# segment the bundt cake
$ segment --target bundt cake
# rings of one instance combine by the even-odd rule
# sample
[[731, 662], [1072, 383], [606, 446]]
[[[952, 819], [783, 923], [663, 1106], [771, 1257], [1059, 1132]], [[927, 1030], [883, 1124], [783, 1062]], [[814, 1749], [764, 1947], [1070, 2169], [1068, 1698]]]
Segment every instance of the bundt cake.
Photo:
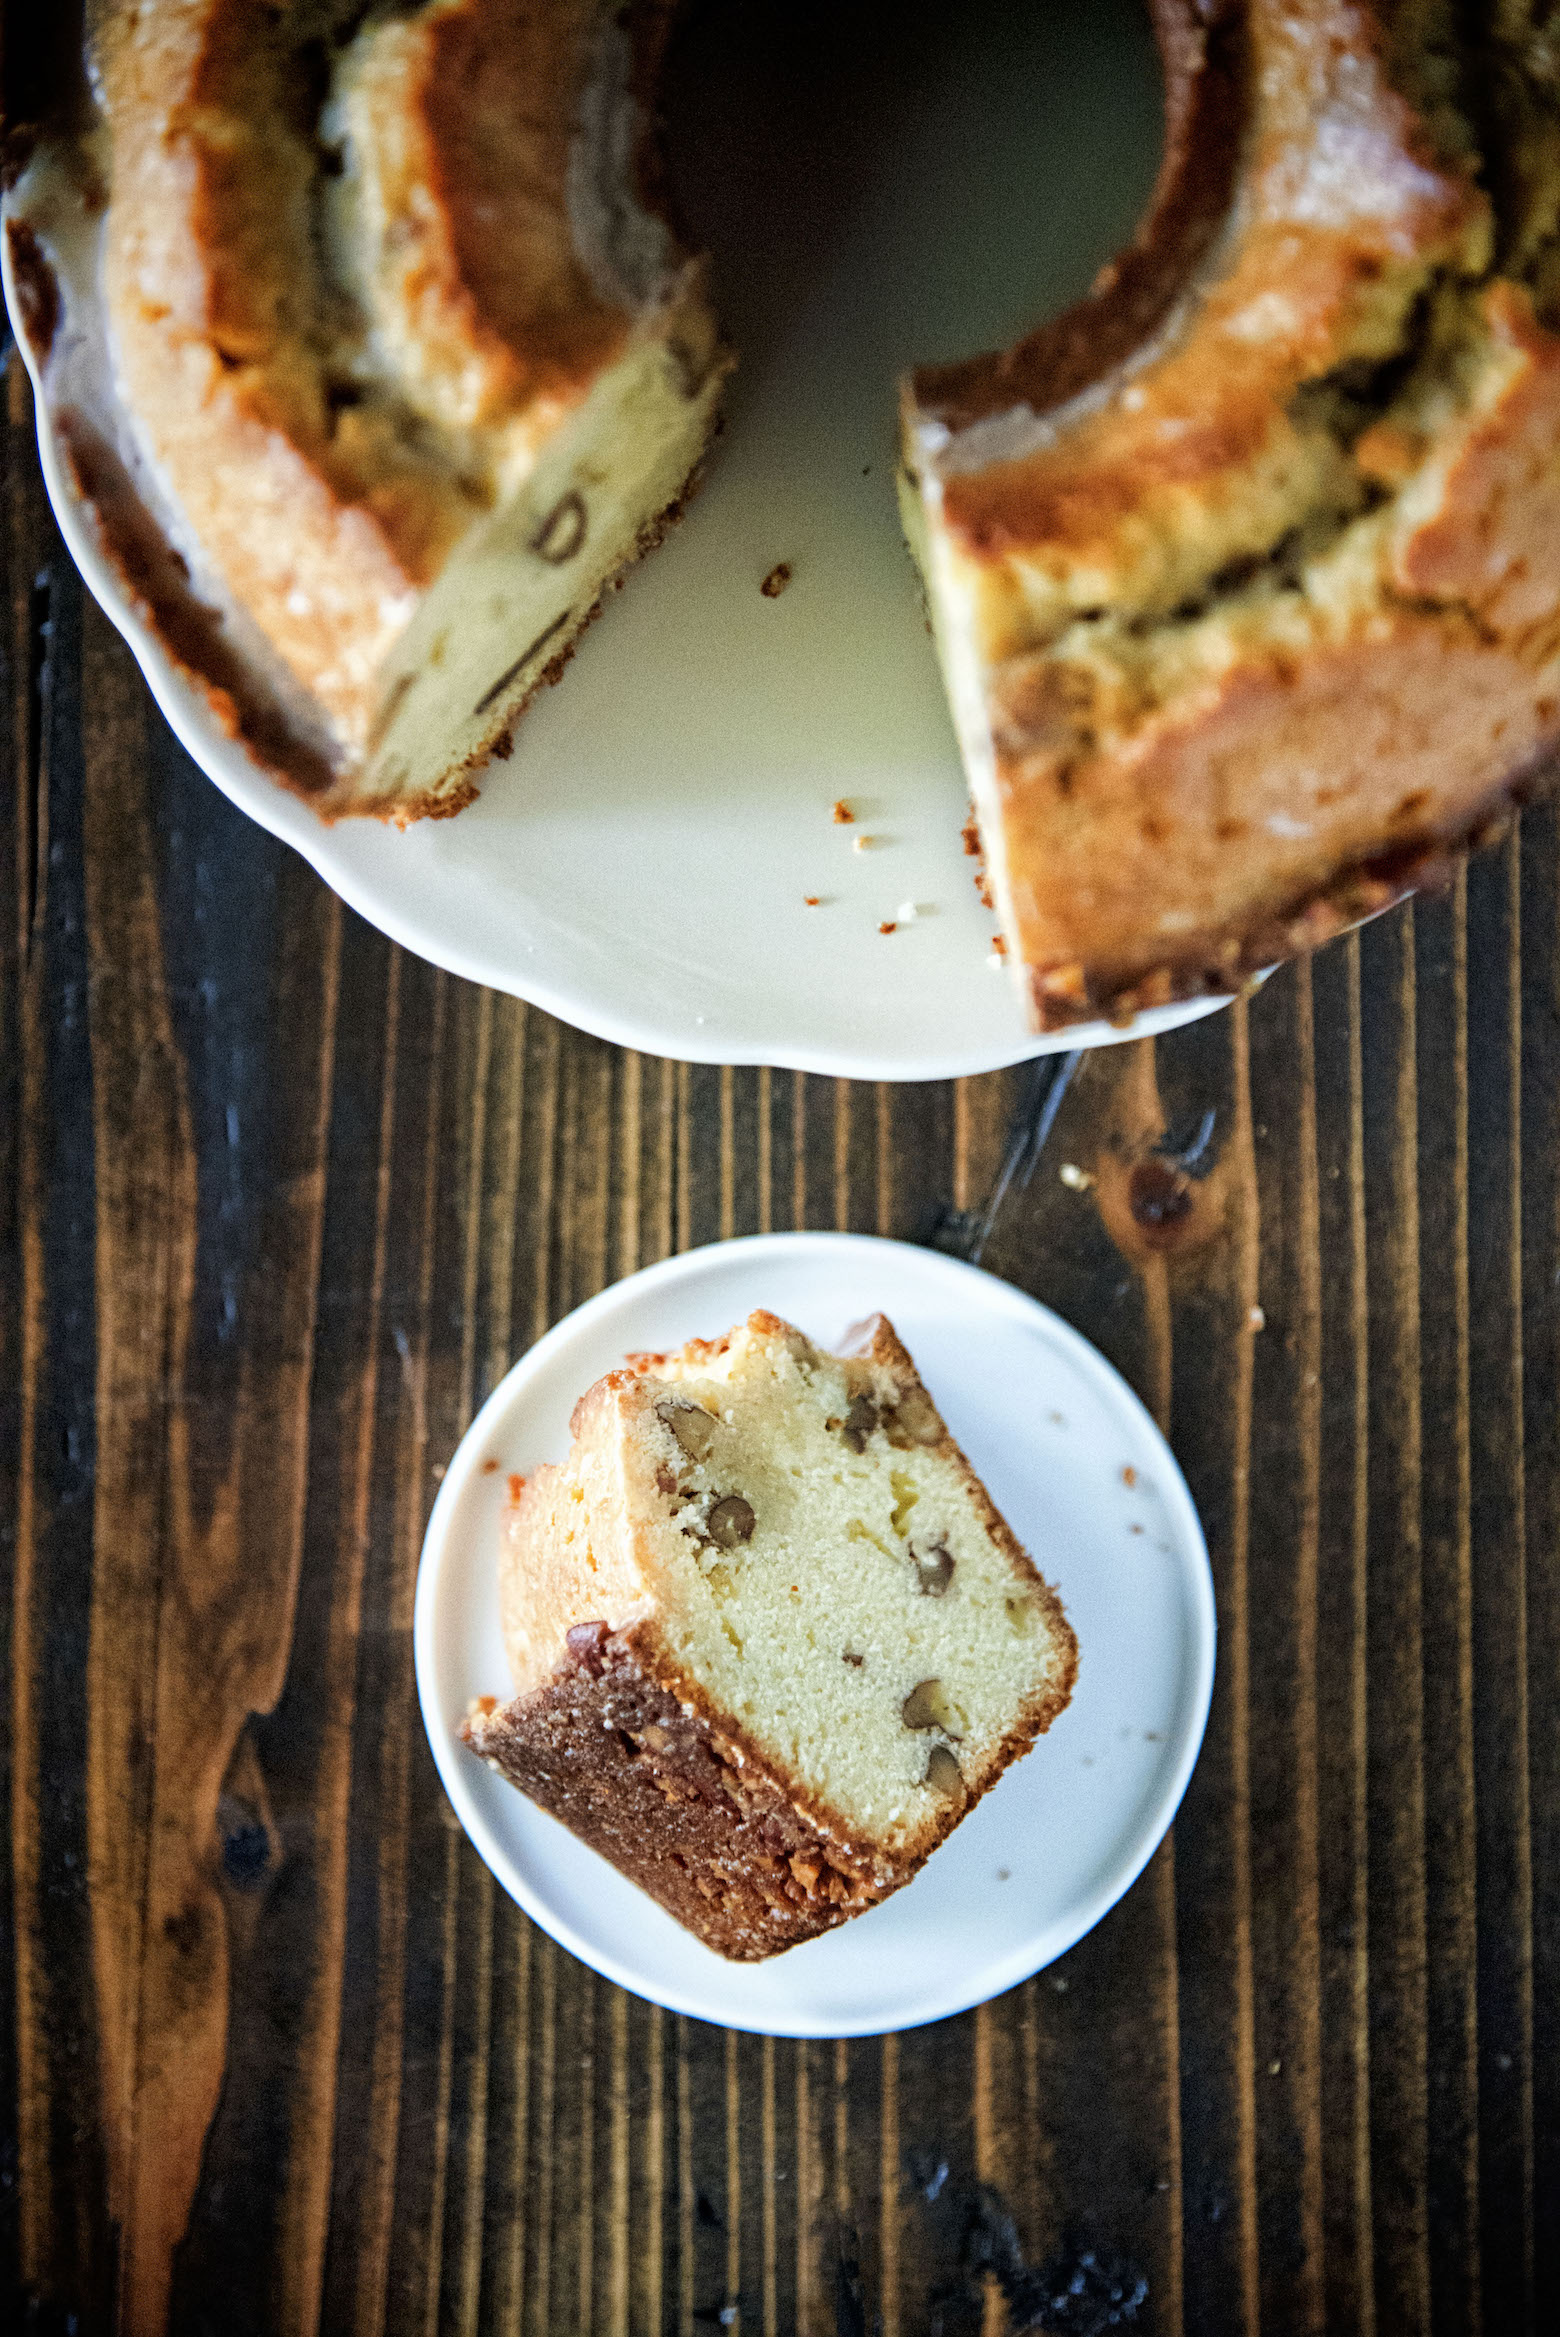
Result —
[[1142, 236], [1077, 307], [1003, 354], [919, 371], [905, 391], [903, 510], [924, 577], [969, 782], [986, 877], [1028, 1009], [1041, 1029], [1236, 986], [1248, 972], [1308, 947], [1440, 873], [1530, 786], [1560, 730], [1560, 104], [1560, 63], [1549, 13], [1513, 0], [1153, 0], [1169, 91], [1167, 151]]
[[1059, 1604], [992, 1505], [884, 1317], [861, 1326], [847, 1355], [826, 1354], [777, 1317], [759, 1311], [724, 1338], [629, 1361], [579, 1401], [567, 1462], [538, 1470], [519, 1490], [508, 1517], [499, 1591], [514, 1696], [474, 1707], [462, 1731], [470, 1746], [725, 1957], [758, 1960], [841, 1923], [897, 1889], [1070, 1699], [1076, 1646]]
[[543, 678], [556, 671], [607, 585], [674, 514], [710, 437], [725, 366], [697, 264], [679, 250], [657, 199], [646, 111], [671, 0], [428, 0], [420, 9], [365, 8], [361, 0], [128, 0], [99, 9], [94, 62], [108, 138], [103, 280], [131, 469], [162, 495], [168, 534], [199, 592], [223, 612], [226, 640], [190, 648], [174, 582], [127, 537], [114, 450], [64, 419], [65, 448], [150, 618], [218, 696], [222, 718], [326, 816], [366, 811], [406, 818], [457, 811], [473, 792], [471, 774]]
[[[1158, 190], [1138, 239], [1080, 305], [1001, 354], [922, 369], [905, 388], [903, 513], [924, 577], [975, 810], [969, 833], [1028, 1012], [1042, 1029], [1222, 990], [1442, 874], [1539, 780], [1560, 730], [1560, 78], [1549, 15], [1518, 0], [1150, 0], [1165, 65], [1168, 137]], [[656, 536], [702, 457], [726, 368], [697, 265], [679, 250], [658, 195], [648, 105], [677, 0], [89, 0], [98, 115], [82, 208], [107, 207], [102, 270], [115, 394], [100, 406], [51, 398], [56, 439], [144, 615], [252, 752], [320, 808], [409, 818], [458, 810], [522, 704], [558, 666], [611, 578]], [[37, 363], [60, 323], [45, 213], [7, 222], [13, 301]]]

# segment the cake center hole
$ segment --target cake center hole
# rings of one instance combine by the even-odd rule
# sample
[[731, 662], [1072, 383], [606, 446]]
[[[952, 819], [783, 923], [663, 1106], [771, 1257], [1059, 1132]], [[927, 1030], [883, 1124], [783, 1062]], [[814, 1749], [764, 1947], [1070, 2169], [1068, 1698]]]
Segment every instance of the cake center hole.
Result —
[[718, 309], [743, 358], [734, 414], [758, 392], [771, 363], [836, 277], [849, 289], [831, 323], [839, 366], [869, 379], [886, 435], [892, 434], [895, 377], [906, 367], [1004, 345], [1087, 288], [1098, 268], [1130, 239], [1150, 193], [1162, 136], [1162, 82], [1142, 0], [962, 0], [960, 7], [884, 0], [698, 0], [669, 61], [664, 91], [672, 182], [693, 243], [711, 252]]

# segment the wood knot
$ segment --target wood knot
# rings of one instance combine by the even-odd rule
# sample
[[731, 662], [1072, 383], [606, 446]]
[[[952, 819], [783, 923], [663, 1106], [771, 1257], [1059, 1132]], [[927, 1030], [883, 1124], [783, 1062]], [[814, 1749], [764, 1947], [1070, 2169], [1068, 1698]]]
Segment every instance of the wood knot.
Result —
[[224, 1880], [239, 1890], [256, 1890], [266, 1881], [276, 1853], [272, 1835], [264, 1813], [247, 1794], [226, 1789], [219, 1797], [216, 1814], [220, 1864]]
[[1151, 1248], [1167, 1249], [1179, 1241], [1183, 1227], [1194, 1211], [1194, 1197], [1191, 1182], [1184, 1171], [1155, 1156], [1137, 1163], [1128, 1176], [1128, 1205], [1133, 1219]]
[[239, 1889], [255, 1889], [263, 1882], [270, 1865], [270, 1840], [264, 1825], [252, 1818], [223, 1833], [221, 1845], [221, 1864], [226, 1878]]
[[1224, 1222], [1227, 1178], [1215, 1139], [1218, 1114], [1210, 1108], [1188, 1122], [1154, 1136], [1117, 1134], [1096, 1157], [1094, 1179], [1097, 1203], [1104, 1226], [1124, 1256], [1145, 1264], [1149, 1258], [1186, 1257], [1216, 1237]]

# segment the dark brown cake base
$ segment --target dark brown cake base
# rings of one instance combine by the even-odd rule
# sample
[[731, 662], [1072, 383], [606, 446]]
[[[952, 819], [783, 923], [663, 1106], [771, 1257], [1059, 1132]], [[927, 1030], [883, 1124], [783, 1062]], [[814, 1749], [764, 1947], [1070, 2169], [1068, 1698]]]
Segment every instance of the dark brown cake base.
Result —
[[655, 1676], [634, 1631], [612, 1635], [605, 1624], [586, 1624], [570, 1632], [567, 1663], [545, 1685], [500, 1707], [474, 1709], [462, 1728], [463, 1739], [488, 1763], [629, 1877], [716, 1952], [732, 1960], [759, 1960], [832, 1928], [901, 1887], [921, 1863], [855, 1852], [825, 1831], [731, 1727], [701, 1712], [691, 1684], [679, 1695]]

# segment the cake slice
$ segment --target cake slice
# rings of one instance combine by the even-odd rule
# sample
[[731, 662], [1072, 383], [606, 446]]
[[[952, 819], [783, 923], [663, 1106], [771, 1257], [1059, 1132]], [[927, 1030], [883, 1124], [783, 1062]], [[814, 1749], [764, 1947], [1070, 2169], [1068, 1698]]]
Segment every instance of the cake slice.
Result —
[[727, 1958], [759, 1960], [837, 1925], [895, 1891], [1069, 1701], [1077, 1645], [1057, 1599], [1015, 1539], [952, 1438], [888, 1321], [874, 1316], [845, 1355], [827, 1354], [777, 1317], [759, 1311], [723, 1338], [637, 1359], [598, 1382], [575, 1408], [571, 1454], [522, 1485], [508, 1518], [499, 1578], [514, 1696], [473, 1707], [462, 1732], [473, 1749]]

